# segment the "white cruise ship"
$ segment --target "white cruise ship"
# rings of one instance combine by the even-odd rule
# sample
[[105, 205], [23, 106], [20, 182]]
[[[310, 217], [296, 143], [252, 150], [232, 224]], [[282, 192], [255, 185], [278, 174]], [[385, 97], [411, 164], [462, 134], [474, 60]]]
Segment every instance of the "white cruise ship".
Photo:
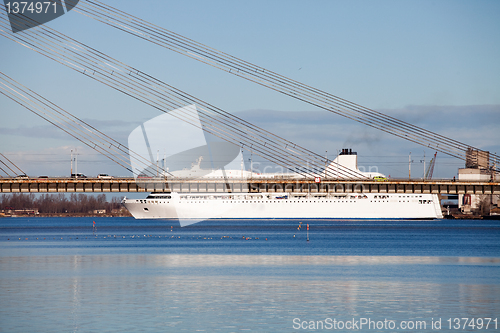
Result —
[[[439, 200], [437, 194], [365, 193], [298, 193], [294, 192], [232, 193], [169, 193], [152, 193], [144, 199], [124, 199], [122, 203], [136, 219], [178, 219], [182, 225], [187, 225], [211, 218], [228, 219], [349, 219], [363, 218], [370, 219], [390, 219], [394, 218], [409, 219], [434, 219], [443, 217]], [[360, 171], [357, 166], [357, 154], [350, 151], [345, 150], [327, 167], [324, 174], [333, 178], [341, 178], [334, 173], [342, 165], [356, 171], [365, 177], [372, 178], [385, 178], [383, 174], [364, 172]], [[214, 172], [214, 177], [218, 177], [218, 173]], [[202, 177], [209, 178], [210, 174]], [[256, 179], [258, 175], [251, 175]], [[289, 179], [294, 175], [287, 175]]]

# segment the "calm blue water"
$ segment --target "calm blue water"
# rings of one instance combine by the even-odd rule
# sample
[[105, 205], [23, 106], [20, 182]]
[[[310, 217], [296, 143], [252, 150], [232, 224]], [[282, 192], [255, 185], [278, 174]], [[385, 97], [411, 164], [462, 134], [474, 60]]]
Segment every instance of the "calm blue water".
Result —
[[[182, 228], [177, 223], [151, 220], [140, 221], [128, 218], [0, 218], [0, 332], [230, 332], [251, 331], [274, 332], [315, 331], [346, 331], [352, 325], [360, 332], [405, 332], [458, 331], [478, 331], [500, 331], [500, 222], [494, 221], [321, 220], [304, 222], [298, 231], [299, 221], [281, 220], [208, 221]], [[94, 220], [98, 228], [94, 235], [92, 227]], [[310, 224], [308, 243], [306, 223]], [[466, 325], [462, 318], [470, 318]]]

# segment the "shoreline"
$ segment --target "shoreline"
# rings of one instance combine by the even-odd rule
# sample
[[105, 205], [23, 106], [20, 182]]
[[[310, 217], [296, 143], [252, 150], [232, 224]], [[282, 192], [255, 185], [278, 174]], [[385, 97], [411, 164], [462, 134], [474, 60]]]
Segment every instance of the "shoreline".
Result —
[[132, 215], [128, 213], [96, 214], [74, 213], [51, 213], [29, 214], [14, 214], [8, 215], [4, 214], [0, 214], [0, 218], [5, 218], [28, 217], [39, 218], [48, 217], [132, 217]]

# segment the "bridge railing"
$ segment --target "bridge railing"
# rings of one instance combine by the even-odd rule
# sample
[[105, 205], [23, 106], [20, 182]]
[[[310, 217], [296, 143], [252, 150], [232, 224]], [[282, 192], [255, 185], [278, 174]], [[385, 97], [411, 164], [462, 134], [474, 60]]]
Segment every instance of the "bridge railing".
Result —
[[25, 193], [90, 192], [160, 192], [165, 191], [184, 192], [318, 192], [339, 193], [343, 192], [370, 193], [427, 193], [450, 194], [500, 194], [500, 182], [461, 181], [449, 179], [429, 180], [390, 179], [382, 181], [369, 180], [323, 179], [318, 183], [313, 179], [301, 179], [241, 178], [221, 179], [151, 178], [135, 179], [131, 177], [123, 177], [107, 179], [99, 178], [82, 178], [55, 177], [51, 178], [0, 178], [0, 193]]

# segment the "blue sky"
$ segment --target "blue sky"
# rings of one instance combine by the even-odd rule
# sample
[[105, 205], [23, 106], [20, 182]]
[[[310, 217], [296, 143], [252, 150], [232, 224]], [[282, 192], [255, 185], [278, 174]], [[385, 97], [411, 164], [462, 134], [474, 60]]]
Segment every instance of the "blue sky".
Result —
[[[480, 148], [500, 152], [500, 77], [500, 1], [494, 1], [219, 1], [141, 1], [115, 0], [106, 3], [202, 43], [364, 106], [387, 113]], [[245, 114], [260, 124], [318, 152], [335, 151], [347, 143], [370, 163], [380, 166], [379, 172], [403, 176], [407, 173], [408, 152], [423, 155], [424, 149], [408, 142], [390, 137], [333, 115], [330, 131], [322, 118], [304, 129], [303, 118], [316, 119], [317, 108], [292, 99], [177, 54], [137, 39], [74, 12], [70, 12], [47, 25], [229, 112]], [[89, 79], [5, 38], [0, 36], [1, 70], [68, 111], [88, 121], [120, 140], [124, 140], [130, 131], [143, 122], [158, 115], [157, 111]], [[81, 144], [0, 95], [0, 150], [29, 174], [61, 175], [68, 173], [70, 149], [79, 147], [81, 171], [90, 175], [102, 172], [127, 176], [126, 171], [87, 151]], [[445, 158], [439, 172], [441, 177], [452, 177], [463, 162]], [[271, 110], [285, 119], [291, 111], [297, 115], [280, 123], [263, 116], [256, 110]], [[434, 153], [427, 149], [427, 157]]]

